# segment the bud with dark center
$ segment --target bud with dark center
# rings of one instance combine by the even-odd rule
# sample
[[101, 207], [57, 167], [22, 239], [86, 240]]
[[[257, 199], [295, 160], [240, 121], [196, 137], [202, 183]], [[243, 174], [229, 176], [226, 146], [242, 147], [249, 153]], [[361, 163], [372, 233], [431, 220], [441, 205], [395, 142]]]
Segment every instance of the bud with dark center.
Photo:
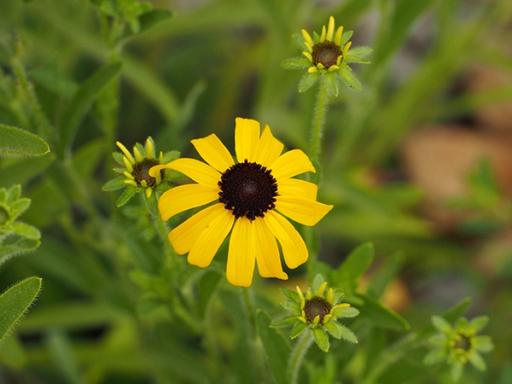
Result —
[[457, 335], [458, 337], [454, 345], [455, 348], [466, 352], [470, 350], [472, 345], [472, 343], [471, 338], [463, 334], [460, 333]]
[[313, 46], [312, 58], [315, 65], [320, 63], [327, 69], [333, 65], [336, 65], [338, 57], [342, 55], [342, 51], [338, 45], [331, 41], [323, 41], [325, 42], [318, 43]]
[[144, 186], [142, 182], [145, 182], [145, 186], [153, 187], [156, 183], [156, 179], [149, 174], [149, 171], [153, 166], [161, 164], [157, 160], [151, 159], [145, 159], [133, 165], [133, 169], [132, 174], [136, 183], [140, 186]]
[[331, 310], [332, 306], [331, 304], [321, 297], [316, 296], [305, 301], [304, 312], [308, 323], [312, 323], [317, 315], [319, 318], [321, 324], [325, 316], [329, 314]]
[[259, 164], [245, 160], [243, 163], [238, 163], [229, 168], [223, 173], [219, 182], [220, 191], [219, 194], [219, 201], [224, 204], [225, 208], [232, 211], [234, 216], [238, 218], [244, 216], [253, 221], [257, 217], [263, 217], [266, 211], [274, 208], [277, 194], [277, 181], [272, 175], [270, 170]]

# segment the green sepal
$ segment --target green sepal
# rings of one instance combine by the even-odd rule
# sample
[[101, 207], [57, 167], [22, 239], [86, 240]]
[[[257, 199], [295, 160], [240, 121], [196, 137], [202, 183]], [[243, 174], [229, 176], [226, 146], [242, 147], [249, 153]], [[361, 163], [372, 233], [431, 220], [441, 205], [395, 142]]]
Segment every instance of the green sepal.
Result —
[[370, 47], [363, 46], [361, 47], [357, 47], [349, 50], [347, 54], [343, 59], [345, 63], [352, 63], [369, 64], [368, 56], [370, 56], [373, 51]]
[[338, 322], [334, 321], [330, 321], [325, 324], [324, 323], [324, 328], [335, 338], [337, 339], [341, 339], [342, 335], [342, 330], [341, 326]]
[[311, 64], [305, 57], [294, 57], [292, 58], [288, 58], [284, 60], [281, 62], [281, 66], [283, 69], [292, 70], [303, 70], [308, 68]]
[[297, 322], [294, 326], [290, 332], [290, 337], [291, 339], [295, 339], [297, 337], [304, 331], [309, 327], [304, 323], [300, 322]]
[[35, 227], [31, 225], [21, 222], [16, 222], [11, 225], [11, 227], [12, 231], [16, 234], [27, 239], [32, 240], [38, 240], [41, 238], [41, 234], [39, 230]]
[[432, 316], [431, 320], [434, 327], [438, 330], [444, 333], [448, 333], [452, 331], [452, 328], [450, 324], [440, 316]]
[[124, 163], [123, 159], [124, 155], [122, 153], [118, 152], [114, 152], [113, 151], [112, 156], [115, 162], [124, 167]]
[[19, 198], [18, 200], [11, 204], [9, 211], [10, 211], [10, 221], [14, 221], [15, 220], [20, 216], [29, 208], [31, 204], [31, 200], [28, 198]]
[[487, 324], [489, 320], [490, 319], [486, 316], [480, 316], [471, 320], [468, 326], [469, 330], [475, 333], [477, 333], [486, 327]]
[[283, 328], [288, 327], [295, 324], [298, 320], [296, 316], [287, 316], [276, 319], [273, 320], [270, 326], [273, 328]]
[[317, 81], [319, 77], [317, 73], [305, 73], [301, 78], [298, 85], [298, 92], [301, 93], [305, 92], [311, 88]]
[[358, 316], [360, 312], [359, 310], [353, 307], [347, 307], [343, 308], [336, 308], [333, 312], [333, 316], [336, 318], [352, 318]]
[[358, 342], [357, 336], [348, 328], [338, 323], [339, 326], [341, 330], [341, 338], [351, 343], [357, 344]]
[[362, 85], [358, 78], [356, 77], [352, 71], [352, 70], [347, 64], [343, 63], [338, 73], [339, 75], [339, 79], [345, 84], [349, 87], [357, 91], [361, 91], [362, 89]]
[[325, 329], [318, 327], [320, 328], [316, 328], [312, 329], [313, 334], [316, 345], [324, 352], [328, 352], [330, 347], [329, 337], [328, 336], [324, 330]]
[[342, 47], [350, 40], [353, 35], [354, 32], [351, 30], [347, 31], [345, 31], [342, 36], [341, 43], [340, 41], [340, 46]]
[[290, 300], [296, 303], [300, 304], [300, 298], [297, 292], [289, 289], [287, 288], [283, 288], [282, 291], [285, 296]]
[[174, 151], [169, 151], [164, 153], [162, 161], [162, 163], [166, 163], [176, 159], [180, 157], [181, 154], [180, 151], [178, 151], [172, 150]]
[[425, 365], [433, 365], [437, 363], [441, 362], [446, 359], [446, 354], [443, 349], [439, 348], [436, 348], [428, 353], [425, 357], [423, 361]]
[[137, 193], [137, 189], [133, 187], [127, 187], [122, 193], [116, 201], [116, 206], [119, 208], [123, 206], [127, 203], [128, 203], [131, 198]]
[[102, 188], [103, 191], [115, 191], [123, 188], [127, 186], [125, 182], [126, 178], [121, 176], [110, 180], [103, 185]]
[[473, 351], [468, 355], [468, 359], [471, 364], [477, 369], [481, 371], [485, 371], [486, 369], [486, 364], [482, 357], [476, 351]]
[[328, 95], [333, 98], [338, 97], [339, 93], [337, 74], [333, 72], [331, 72], [326, 74], [324, 80]]
[[493, 350], [494, 349], [494, 345], [491, 338], [488, 336], [475, 336], [473, 339], [473, 343], [476, 349], [477, 350], [481, 352], [489, 352]]
[[311, 287], [313, 294], [317, 294], [316, 293], [320, 287], [324, 282], [325, 281], [324, 277], [320, 274], [316, 274], [312, 282]]

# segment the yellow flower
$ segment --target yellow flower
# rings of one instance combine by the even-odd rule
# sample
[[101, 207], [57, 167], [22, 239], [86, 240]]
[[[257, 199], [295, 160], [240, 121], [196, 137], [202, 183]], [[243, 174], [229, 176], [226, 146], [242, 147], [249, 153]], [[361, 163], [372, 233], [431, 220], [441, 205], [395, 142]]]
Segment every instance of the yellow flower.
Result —
[[245, 287], [251, 285], [256, 263], [261, 277], [287, 279], [287, 274], [283, 271], [277, 242], [279, 242], [286, 265], [294, 269], [307, 261], [308, 250], [300, 234], [284, 216], [304, 225], [313, 226], [333, 208], [316, 201], [317, 185], [293, 177], [306, 172], [316, 172], [306, 153], [297, 149], [282, 153], [284, 145], [272, 135], [270, 128], [266, 126], [260, 136], [260, 123], [250, 119], [236, 118], [235, 140], [236, 162], [215, 133], [203, 138], [192, 140], [192, 144], [206, 163], [190, 158], [181, 158], [164, 165], [155, 166], [150, 171], [150, 175], [156, 175], [165, 167], [184, 174], [197, 183], [176, 186], [162, 194], [158, 204], [162, 219], [167, 220], [179, 213], [208, 204], [209, 206], [201, 210], [173, 229], [169, 234], [169, 239], [177, 254], [188, 254], [188, 262], [199, 267], [207, 267], [230, 232], [226, 277], [231, 284]]
[[331, 16], [329, 19], [328, 26], [323, 25], [321, 34], [313, 37], [305, 30], [302, 30], [302, 34], [306, 48], [303, 54], [310, 62], [309, 73], [313, 73], [319, 70], [336, 71], [340, 70], [340, 64], [347, 55], [352, 45], [352, 41], [347, 41], [351, 38], [351, 33], [344, 33], [344, 27], [342, 26], [335, 28], [335, 19]]

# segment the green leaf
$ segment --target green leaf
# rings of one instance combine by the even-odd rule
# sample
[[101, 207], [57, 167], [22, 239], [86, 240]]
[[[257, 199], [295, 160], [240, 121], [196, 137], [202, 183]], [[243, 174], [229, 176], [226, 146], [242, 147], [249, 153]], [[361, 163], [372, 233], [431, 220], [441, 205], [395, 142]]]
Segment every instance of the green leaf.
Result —
[[330, 347], [329, 338], [325, 331], [321, 328], [320, 327], [312, 329], [315, 342], [320, 349], [325, 352], [328, 352]]
[[424, 364], [428, 365], [432, 365], [440, 362], [446, 359], [446, 354], [444, 353], [444, 349], [440, 348], [437, 348], [432, 350], [425, 356], [424, 360]]
[[122, 67], [121, 63], [113, 63], [100, 67], [94, 74], [84, 81], [80, 87], [76, 92], [67, 108], [64, 112], [62, 120], [64, 124], [62, 134], [62, 142], [63, 146], [62, 150], [70, 148], [77, 132], [79, 125], [97, 98], [110, 82], [119, 75]]
[[449, 322], [453, 322], [465, 314], [467, 310], [471, 304], [472, 300], [470, 297], [467, 297], [462, 300], [444, 313], [443, 313], [442, 317]]
[[197, 301], [198, 312], [200, 318], [204, 318], [204, 315], [209, 304], [218, 286], [222, 279], [222, 275], [216, 270], [211, 269], [204, 272], [198, 282], [197, 287], [197, 292], [198, 296]]
[[451, 331], [452, 329], [451, 325], [444, 319], [442, 317], [438, 316], [433, 316], [431, 320], [433, 325], [438, 331], [447, 333]]
[[40, 241], [36, 240], [29, 240], [21, 238], [18, 238], [18, 240], [12, 243], [8, 244], [2, 244], [0, 247], [0, 266], [12, 257], [17, 256], [34, 251], [40, 246]]
[[266, 361], [269, 367], [275, 382], [279, 384], [284, 384], [288, 383], [286, 373], [288, 356], [290, 352], [290, 347], [280, 333], [270, 327], [270, 318], [264, 311], [259, 310], [256, 315], [256, 322], [258, 334], [261, 340], [266, 353], [265, 352]]
[[4, 338], [0, 343], [0, 364], [9, 368], [17, 370], [21, 370], [26, 363], [26, 355], [22, 345], [14, 334], [11, 334]]
[[271, 327], [276, 328], [285, 328], [290, 327], [290, 326], [295, 324], [298, 320], [297, 316], [286, 316], [272, 320]]
[[374, 258], [374, 247], [372, 243], [364, 243], [353, 250], [333, 274], [333, 284], [343, 289], [344, 292], [348, 295], [352, 294], [356, 288], [359, 278], [364, 274], [371, 264]]
[[475, 336], [473, 340], [475, 347], [478, 351], [485, 352], [489, 352], [494, 349], [494, 346], [492, 341], [490, 337], [488, 336]]
[[480, 316], [471, 320], [469, 324], [469, 328], [475, 333], [477, 333], [483, 329], [484, 329], [488, 322], [489, 322], [489, 318], [486, 316]]
[[16, 222], [12, 224], [12, 229], [14, 233], [20, 236], [30, 240], [38, 240], [41, 238], [41, 234], [39, 230], [33, 226], [22, 222]]
[[398, 331], [406, 331], [410, 329], [409, 323], [401, 316], [392, 310], [383, 306], [373, 298], [365, 295], [358, 295], [357, 297], [363, 299], [364, 303], [361, 309], [361, 316], [377, 327]]
[[281, 62], [281, 66], [283, 69], [298, 70], [304, 70], [308, 68], [311, 64], [306, 58], [302, 57], [295, 57], [291, 58], [287, 58]]
[[339, 339], [342, 337], [342, 333], [341, 324], [335, 321], [329, 321], [328, 323], [324, 325], [325, 328], [334, 338]]
[[0, 297], [0, 341], [2, 340], [15, 324], [27, 310], [36, 298], [41, 288], [41, 279], [37, 277], [30, 277], [18, 283], [3, 293]]
[[305, 73], [301, 78], [298, 85], [298, 92], [301, 93], [305, 92], [309, 89], [317, 82], [319, 75], [315, 73], [311, 74], [312, 73]]
[[[294, 326], [290, 332], [290, 337], [291, 339], [295, 339], [297, 337], [308, 327], [305, 323], [299, 322], [297, 322]], [[296, 321], [298, 320], [296, 319], [295, 319]]]
[[486, 369], [486, 365], [483, 359], [477, 352], [473, 351], [473, 352], [469, 354], [468, 358], [472, 365], [476, 368], [481, 371], [483, 371]]
[[347, 307], [343, 308], [339, 308], [335, 309], [333, 313], [336, 318], [353, 318], [358, 316], [360, 312], [359, 310], [353, 307]]
[[102, 190], [107, 192], [111, 191], [115, 191], [120, 189], [124, 187], [126, 187], [125, 178], [126, 177], [120, 176], [106, 182], [102, 187]]
[[282, 288], [282, 293], [290, 300], [298, 304], [299, 302], [300, 304], [300, 298], [297, 292], [293, 290], [291, 290], [287, 288]]
[[349, 66], [345, 64], [342, 64], [342, 65], [339, 72], [339, 78], [344, 84], [353, 89], [357, 91], [361, 91], [362, 89], [362, 85], [358, 78], [356, 77]]
[[343, 339], [351, 343], [356, 344], [358, 343], [358, 340], [356, 336], [350, 329], [343, 325], [339, 324], [338, 323], [340, 330], [342, 340]]
[[339, 94], [338, 82], [336, 73], [330, 73], [325, 76], [325, 85], [327, 89], [328, 95], [333, 98], [337, 97]]
[[147, 31], [151, 29], [157, 25], [170, 19], [174, 15], [171, 11], [159, 9], [155, 9], [145, 13], [140, 16], [139, 19], [140, 33]]
[[36, 135], [25, 130], [11, 126], [0, 124], [0, 157], [28, 157], [41, 156], [50, 152], [49, 146], [43, 139]]
[[128, 203], [131, 198], [137, 193], [137, 189], [133, 187], [127, 187], [122, 193], [116, 201], [116, 206], [119, 208], [123, 206], [127, 203]]

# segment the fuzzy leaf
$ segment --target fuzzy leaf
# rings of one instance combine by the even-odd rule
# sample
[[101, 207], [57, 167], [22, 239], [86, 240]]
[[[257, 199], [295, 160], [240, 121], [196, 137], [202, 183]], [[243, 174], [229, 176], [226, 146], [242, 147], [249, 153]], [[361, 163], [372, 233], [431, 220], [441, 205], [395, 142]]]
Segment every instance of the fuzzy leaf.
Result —
[[41, 234], [39, 230], [33, 226], [22, 222], [16, 222], [12, 224], [12, 228], [13, 232], [20, 236], [30, 240], [38, 240], [41, 238]]
[[50, 152], [49, 146], [43, 139], [36, 135], [25, 130], [16, 127], [0, 124], [0, 157], [26, 157], [41, 156]]
[[298, 88], [298, 92], [301, 93], [305, 92], [308, 90], [317, 82], [319, 75], [315, 73], [311, 74], [312, 73], [305, 73], [301, 78], [299, 82]]
[[433, 316], [432, 319], [432, 323], [436, 329], [442, 332], [446, 333], [451, 331], [452, 329], [451, 325], [445, 320], [442, 317], [438, 316]]
[[283, 69], [298, 70], [304, 70], [308, 68], [311, 64], [306, 58], [302, 57], [296, 57], [292, 58], [288, 58], [284, 60], [281, 62], [281, 66]]
[[137, 193], [137, 189], [132, 187], [127, 187], [122, 193], [116, 201], [116, 205], [118, 208], [123, 206], [127, 203], [128, 203], [131, 198]]
[[102, 188], [103, 191], [115, 191], [120, 189], [126, 186], [125, 182], [125, 177], [121, 176], [115, 178], [110, 180], [103, 185]]
[[320, 349], [325, 352], [328, 352], [330, 347], [329, 338], [325, 331], [321, 328], [314, 328], [313, 330], [313, 334], [315, 342]]
[[354, 74], [348, 65], [344, 64], [342, 64], [342, 65], [339, 72], [339, 77], [342, 81], [345, 84], [351, 88], [357, 91], [361, 91], [362, 89], [362, 84]]
[[27, 310], [36, 298], [41, 288], [41, 279], [37, 277], [30, 277], [18, 283], [0, 295], [0, 342], [10, 330]]
[[374, 248], [372, 243], [366, 243], [355, 248], [333, 274], [334, 284], [342, 288], [347, 295], [353, 293], [357, 286], [359, 279], [370, 266], [374, 257]]
[[342, 337], [342, 331], [343, 333], [341, 326], [338, 322], [334, 321], [329, 321], [328, 323], [324, 325], [325, 328], [334, 338], [339, 339]]
[[343, 325], [339, 324], [341, 334], [341, 338], [351, 343], [357, 344], [358, 342], [358, 340], [356, 336], [350, 329]]
[[306, 324], [301, 322], [297, 322], [290, 332], [290, 338], [293, 339], [297, 337], [305, 330], [306, 330], [307, 326]]

